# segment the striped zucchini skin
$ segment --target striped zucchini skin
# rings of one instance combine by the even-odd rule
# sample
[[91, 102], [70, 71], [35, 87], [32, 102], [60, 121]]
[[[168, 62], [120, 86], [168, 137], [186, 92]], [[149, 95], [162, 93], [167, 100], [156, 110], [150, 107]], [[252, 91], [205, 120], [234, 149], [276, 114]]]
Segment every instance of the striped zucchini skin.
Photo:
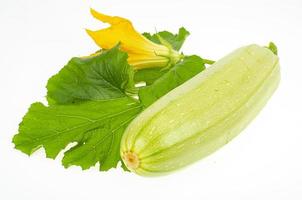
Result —
[[168, 173], [186, 166], [212, 153], [228, 142], [242, 131], [259, 112], [263, 107], [271, 96], [277, 87], [280, 79], [279, 58], [268, 49], [254, 44], [253, 45], [245, 46], [236, 50], [218, 61], [204, 71], [170, 92], [161, 98], [145, 110], [136, 118], [130, 124], [123, 135], [120, 152], [122, 158], [128, 169], [142, 176], [156, 176]]

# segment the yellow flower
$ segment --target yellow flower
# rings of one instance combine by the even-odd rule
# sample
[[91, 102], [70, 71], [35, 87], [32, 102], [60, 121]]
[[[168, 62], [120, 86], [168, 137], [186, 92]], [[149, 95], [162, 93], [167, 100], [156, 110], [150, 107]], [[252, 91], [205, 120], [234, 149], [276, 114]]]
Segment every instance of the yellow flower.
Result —
[[98, 46], [104, 49], [109, 49], [120, 43], [121, 50], [122, 50], [128, 53], [128, 61], [135, 69], [139, 69], [155, 67], [166, 67], [179, 61], [183, 57], [177, 51], [173, 50], [171, 46], [164, 42], [162, 42], [164, 45], [157, 44], [149, 40], [135, 30], [132, 24], [129, 20], [120, 17], [114, 16], [110, 16], [99, 13], [91, 8], [91, 14], [97, 19], [105, 23], [109, 23], [111, 26], [107, 28], [95, 31], [86, 30], [89, 35], [95, 42]]

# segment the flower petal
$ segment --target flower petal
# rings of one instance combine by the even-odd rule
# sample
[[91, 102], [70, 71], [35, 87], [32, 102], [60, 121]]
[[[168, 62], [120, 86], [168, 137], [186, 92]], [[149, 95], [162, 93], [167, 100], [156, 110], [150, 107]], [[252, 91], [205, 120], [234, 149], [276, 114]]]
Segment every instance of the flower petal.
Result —
[[157, 44], [149, 40], [135, 30], [131, 22], [125, 18], [114, 16], [110, 16], [103, 14], [91, 9], [91, 14], [97, 19], [112, 26], [96, 31], [86, 30], [89, 35], [95, 42], [99, 46], [104, 49], [109, 49], [120, 43], [121, 50], [127, 52], [129, 56], [128, 62], [136, 68], [155, 67], [159, 67], [168, 66], [170, 59], [169, 58], [171, 55], [176, 56], [180, 55], [175, 51], [163, 45]]

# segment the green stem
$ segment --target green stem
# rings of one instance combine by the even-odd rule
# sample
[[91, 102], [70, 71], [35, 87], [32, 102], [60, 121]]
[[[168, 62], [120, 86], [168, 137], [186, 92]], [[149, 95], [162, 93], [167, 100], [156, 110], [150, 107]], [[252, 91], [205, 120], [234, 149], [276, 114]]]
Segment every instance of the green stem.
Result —
[[278, 55], [278, 49], [276, 45], [272, 42], [270, 42], [268, 46], [265, 47], [269, 49], [276, 55]]
[[212, 65], [211, 64], [215, 63], [215, 61], [207, 59], [204, 59], [203, 57], [203, 62], [206, 64]]

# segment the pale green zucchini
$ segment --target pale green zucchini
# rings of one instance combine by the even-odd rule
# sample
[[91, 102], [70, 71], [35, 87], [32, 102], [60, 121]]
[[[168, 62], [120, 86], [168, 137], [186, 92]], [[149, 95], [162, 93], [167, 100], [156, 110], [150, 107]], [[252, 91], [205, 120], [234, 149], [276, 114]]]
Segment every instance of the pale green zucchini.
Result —
[[121, 144], [121, 156], [128, 169], [140, 175], [149, 176], [161, 175], [176, 170], [196, 161], [208, 155], [227, 143], [241, 131], [258, 113], [266, 103], [277, 87], [280, 79], [279, 64], [278, 57], [272, 53], [269, 49], [255, 45], [250, 45], [238, 49], [231, 53], [214, 64], [182, 85], [176, 88], [158, 100], [139, 115], [128, 127], [123, 136]]

